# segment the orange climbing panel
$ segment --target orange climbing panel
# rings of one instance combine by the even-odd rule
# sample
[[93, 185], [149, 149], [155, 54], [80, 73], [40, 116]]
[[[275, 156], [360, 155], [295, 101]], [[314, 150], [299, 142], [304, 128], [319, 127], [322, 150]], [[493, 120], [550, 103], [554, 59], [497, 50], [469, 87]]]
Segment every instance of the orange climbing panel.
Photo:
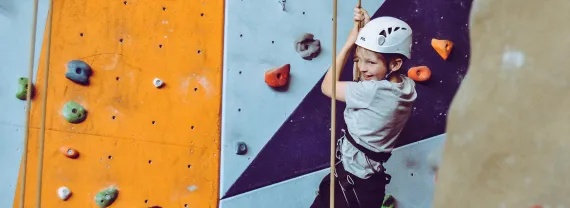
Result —
[[[217, 207], [220, 139], [220, 108], [221, 104], [223, 31], [223, 1], [144, 1], [140, 0], [112, 1], [87, 0], [81, 1], [62, 1], [54, 0], [54, 10], [46, 121], [46, 128], [42, 196], [42, 207], [95, 207], [94, 199], [97, 192], [113, 185], [120, 191], [113, 207], [185, 207]], [[41, 118], [41, 102], [43, 86], [45, 48], [44, 44], [36, 83], [37, 93], [33, 101], [26, 186], [26, 208], [35, 206], [38, 158], [38, 130]], [[65, 78], [66, 64], [72, 60], [83, 60], [93, 68], [89, 86], [81, 86]], [[69, 101], [74, 101], [85, 107], [88, 113], [85, 121], [78, 124], [68, 123], [62, 115], [63, 105]], [[66, 202], [57, 197], [57, 189], [62, 186], [70, 188], [72, 195]], [[61, 147], [71, 148], [81, 153], [77, 159], [70, 159], [60, 152]], [[155, 77], [165, 81], [165, 86], [159, 89], [152, 84]], [[20, 187], [18, 182], [14, 206], [18, 207]]]

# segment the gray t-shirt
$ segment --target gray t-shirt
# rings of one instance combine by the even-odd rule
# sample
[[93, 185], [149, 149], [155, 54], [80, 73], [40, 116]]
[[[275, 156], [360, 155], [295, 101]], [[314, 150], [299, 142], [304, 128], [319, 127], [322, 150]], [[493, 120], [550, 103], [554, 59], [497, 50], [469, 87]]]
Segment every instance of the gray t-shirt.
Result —
[[[414, 81], [405, 76], [401, 75], [403, 81], [399, 83], [392, 83], [386, 80], [378, 81], [372, 81], [352, 82], [347, 84], [346, 89], [346, 108], [344, 112], [344, 116], [349, 132], [356, 142], [362, 146], [375, 152], [391, 152], [394, 146], [395, 142], [408, 119], [412, 110], [412, 105], [417, 96]], [[340, 150], [342, 154], [341, 160], [346, 170], [360, 178], [367, 178], [376, 171], [381, 171], [381, 164], [372, 160], [367, 160], [363, 152], [360, 151], [349, 142], [343, 139]]]

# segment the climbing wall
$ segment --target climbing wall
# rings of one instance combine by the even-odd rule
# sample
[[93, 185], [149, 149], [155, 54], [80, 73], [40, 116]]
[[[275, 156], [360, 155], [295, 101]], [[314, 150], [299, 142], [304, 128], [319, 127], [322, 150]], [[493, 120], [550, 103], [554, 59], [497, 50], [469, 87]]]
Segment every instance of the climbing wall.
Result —
[[[329, 1], [305, 3], [285, 2], [285, 11], [278, 1], [227, 1], [224, 61], [224, 91], [223, 106], [221, 184], [220, 193], [222, 207], [244, 207], [262, 205], [285, 207], [307, 207], [314, 198], [318, 183], [327, 172], [329, 164], [330, 112], [330, 99], [322, 95], [320, 88], [321, 80], [331, 61], [331, 27], [332, 5]], [[413, 113], [402, 134], [398, 144], [399, 148], [387, 164], [394, 181], [387, 187], [387, 191], [393, 194], [403, 207], [429, 207], [435, 176], [424, 158], [443, 144], [447, 108], [467, 70], [469, 54], [468, 18], [471, 0], [440, 1], [415, 1], [389, 0], [385, 1], [362, 1], [363, 7], [375, 16], [393, 16], [402, 19], [410, 24], [414, 32], [412, 59], [404, 63], [404, 73], [413, 66], [428, 66], [432, 72], [431, 80], [417, 83], [418, 99], [415, 104]], [[311, 33], [321, 41], [321, 53], [316, 59], [304, 60], [295, 50], [295, 40], [304, 33]], [[352, 24], [352, 10], [357, 1], [339, 1], [338, 22], [338, 48], [342, 46]], [[264, 72], [290, 63], [290, 81], [286, 88], [274, 89], [263, 81]], [[451, 41], [455, 45], [446, 61], [431, 46], [432, 38]], [[352, 63], [348, 63], [340, 79], [350, 80], [352, 76]], [[339, 103], [337, 117], [338, 128], [343, 126], [342, 112], [344, 108], [343, 103]], [[247, 145], [248, 152], [242, 155], [237, 148], [241, 141]]]
[[[18, 81], [18, 77], [27, 77], [29, 68], [30, 50], [33, 14], [33, 1], [3, 0], [0, 4], [0, 34], [0, 170], [0, 197], [0, 207], [11, 207], [15, 193], [19, 167], [22, 154], [23, 144], [25, 129], [25, 112], [26, 102], [15, 98], [19, 88]], [[47, 8], [46, 1], [40, 0], [38, 11], [38, 19], [36, 47], [41, 48], [42, 35], [44, 31]], [[39, 60], [39, 50], [36, 51], [35, 62]]]
[[[220, 123], [223, 2], [215, 1], [144, 1], [138, 0], [116, 1], [54, 1], [51, 55], [48, 73], [43, 67], [45, 52], [42, 56], [36, 84], [37, 92], [32, 108], [32, 126], [30, 138], [26, 188], [26, 207], [35, 205], [37, 182], [38, 150], [42, 89], [48, 85], [44, 161], [43, 159], [42, 207], [95, 207], [95, 196], [101, 191], [110, 187], [118, 188], [118, 197], [113, 206], [122, 207], [217, 207], [218, 192], [219, 130]], [[66, 72], [75, 73], [76, 68], [68, 69], [66, 64], [73, 60], [80, 60], [88, 64], [94, 71], [86, 87], [66, 78]], [[65, 116], [73, 109], [63, 108], [71, 100], [86, 109], [74, 108], [86, 118], [80, 123], [69, 123]], [[57, 189], [64, 186], [73, 192], [67, 202], [57, 198]], [[77, 159], [68, 158], [60, 150], [63, 146], [80, 152]], [[157, 88], [154, 84], [155, 77], [165, 82], [165, 86]], [[43, 77], [47, 72], [49, 83], [43, 83]], [[13, 201], [18, 205], [18, 196]]]

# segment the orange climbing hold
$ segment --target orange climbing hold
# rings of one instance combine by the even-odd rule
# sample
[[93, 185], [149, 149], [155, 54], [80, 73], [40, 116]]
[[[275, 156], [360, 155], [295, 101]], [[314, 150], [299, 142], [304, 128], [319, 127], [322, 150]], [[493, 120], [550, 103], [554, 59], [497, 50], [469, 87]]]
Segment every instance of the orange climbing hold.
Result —
[[452, 41], [447, 40], [443, 40], [435, 39], [436, 38], [432, 39], [431, 44], [432, 46], [439, 55], [446, 61], [454, 45]]
[[74, 159], [78, 157], [79, 156], [79, 152], [77, 150], [67, 147], [61, 147], [60, 150], [66, 157]]
[[426, 66], [415, 66], [417, 67], [412, 67], [408, 72], [408, 78], [409, 76], [412, 80], [420, 82], [428, 80], [431, 76], [431, 70]]
[[274, 68], [269, 70], [265, 72], [265, 81], [269, 86], [274, 87], [282, 87], [288, 84], [290, 73], [290, 64], [286, 64], [278, 68]]

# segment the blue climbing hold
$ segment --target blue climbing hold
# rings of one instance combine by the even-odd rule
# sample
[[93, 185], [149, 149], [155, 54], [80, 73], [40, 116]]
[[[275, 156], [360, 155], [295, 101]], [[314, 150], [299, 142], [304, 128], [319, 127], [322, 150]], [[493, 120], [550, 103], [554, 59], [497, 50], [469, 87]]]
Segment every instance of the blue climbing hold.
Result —
[[84, 85], [88, 85], [89, 83], [89, 78], [92, 74], [92, 70], [90, 66], [86, 63], [84, 61], [78, 60], [73, 60], [67, 63], [67, 71], [65, 75], [68, 79], [78, 84]]

